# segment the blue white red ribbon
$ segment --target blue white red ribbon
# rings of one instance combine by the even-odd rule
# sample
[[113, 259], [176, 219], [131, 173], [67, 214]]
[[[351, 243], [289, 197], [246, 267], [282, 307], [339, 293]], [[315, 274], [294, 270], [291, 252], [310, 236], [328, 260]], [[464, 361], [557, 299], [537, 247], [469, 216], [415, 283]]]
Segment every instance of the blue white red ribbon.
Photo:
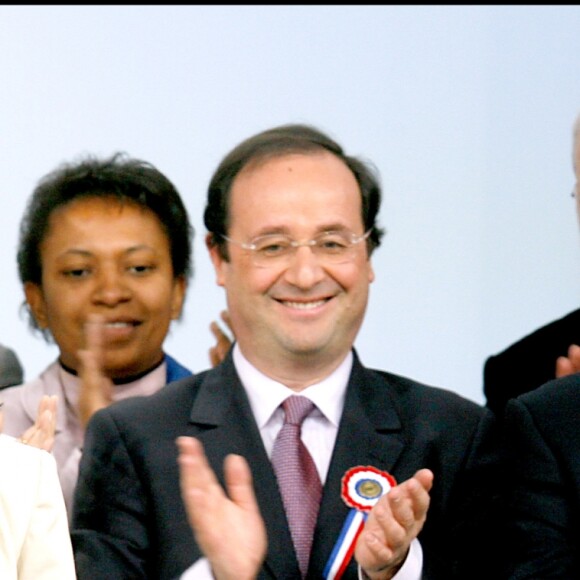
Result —
[[371, 466], [357, 466], [348, 470], [342, 478], [341, 491], [341, 496], [343, 500], [350, 508], [337, 541], [323, 572], [324, 578], [328, 580], [340, 580], [353, 555], [357, 540], [365, 524], [368, 513], [381, 497], [390, 491], [396, 484], [394, 477], [384, 471], [379, 470]]

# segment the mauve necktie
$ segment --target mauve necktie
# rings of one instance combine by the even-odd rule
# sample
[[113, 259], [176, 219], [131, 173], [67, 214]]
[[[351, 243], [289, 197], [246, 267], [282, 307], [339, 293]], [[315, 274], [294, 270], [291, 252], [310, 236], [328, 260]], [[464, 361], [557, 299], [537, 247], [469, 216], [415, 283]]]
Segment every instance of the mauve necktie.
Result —
[[314, 409], [314, 404], [305, 397], [292, 395], [282, 403], [285, 414], [284, 423], [275, 441], [272, 454], [272, 462], [277, 478], [302, 576], [306, 575], [314, 531], [321, 499], [322, 487], [315, 465], [310, 454], [300, 438], [303, 419]]

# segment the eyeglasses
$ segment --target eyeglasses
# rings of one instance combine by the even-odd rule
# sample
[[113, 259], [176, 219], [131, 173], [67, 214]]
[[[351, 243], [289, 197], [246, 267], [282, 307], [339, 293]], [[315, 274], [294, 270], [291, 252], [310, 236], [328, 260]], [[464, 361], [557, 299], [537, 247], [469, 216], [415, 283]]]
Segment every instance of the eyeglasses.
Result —
[[323, 264], [341, 264], [349, 262], [353, 259], [357, 245], [368, 238], [372, 231], [372, 227], [360, 236], [349, 231], [324, 231], [312, 239], [300, 242], [284, 234], [269, 234], [257, 237], [247, 243], [239, 242], [221, 234], [222, 238], [252, 252], [254, 266], [263, 267], [280, 267], [287, 266], [299, 247], [310, 247], [312, 251]]

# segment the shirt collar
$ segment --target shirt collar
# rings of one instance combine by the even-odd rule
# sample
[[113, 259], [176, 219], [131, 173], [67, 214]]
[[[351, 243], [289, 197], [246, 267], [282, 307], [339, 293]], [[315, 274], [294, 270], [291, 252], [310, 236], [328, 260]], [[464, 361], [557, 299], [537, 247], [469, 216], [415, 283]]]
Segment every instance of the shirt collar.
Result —
[[[112, 394], [113, 401], [141, 395], [147, 396], [153, 394], [166, 384], [167, 366], [165, 360], [161, 364], [135, 380], [121, 384], [113, 385]], [[75, 408], [77, 407], [81, 384], [78, 376], [70, 372], [59, 363], [58, 368], [59, 379], [67, 401]]]
[[[273, 414], [284, 400], [295, 392], [281, 383], [268, 377], [251, 364], [243, 355], [237, 343], [235, 343], [233, 351], [233, 360], [237, 373], [246, 392], [257, 424], [260, 429], [269, 421]], [[343, 409], [346, 390], [353, 362], [353, 355], [351, 350], [338, 367], [327, 377], [318, 383], [312, 385], [300, 393], [311, 400], [328, 421], [338, 426]]]

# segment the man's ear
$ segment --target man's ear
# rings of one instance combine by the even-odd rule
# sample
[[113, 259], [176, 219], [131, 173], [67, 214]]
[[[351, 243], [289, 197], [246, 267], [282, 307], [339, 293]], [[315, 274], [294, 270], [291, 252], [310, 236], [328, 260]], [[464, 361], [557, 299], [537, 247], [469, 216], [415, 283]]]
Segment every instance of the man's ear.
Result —
[[225, 261], [221, 254], [219, 245], [214, 242], [214, 238], [212, 234], [208, 233], [205, 239], [207, 248], [216, 273], [216, 284], [223, 287], [225, 284], [224, 268], [227, 267], [228, 262]]
[[44, 329], [48, 328], [48, 320], [46, 312], [46, 307], [43, 292], [41, 286], [32, 282], [26, 282], [24, 285], [24, 289], [26, 300], [35, 321], [39, 328]]

